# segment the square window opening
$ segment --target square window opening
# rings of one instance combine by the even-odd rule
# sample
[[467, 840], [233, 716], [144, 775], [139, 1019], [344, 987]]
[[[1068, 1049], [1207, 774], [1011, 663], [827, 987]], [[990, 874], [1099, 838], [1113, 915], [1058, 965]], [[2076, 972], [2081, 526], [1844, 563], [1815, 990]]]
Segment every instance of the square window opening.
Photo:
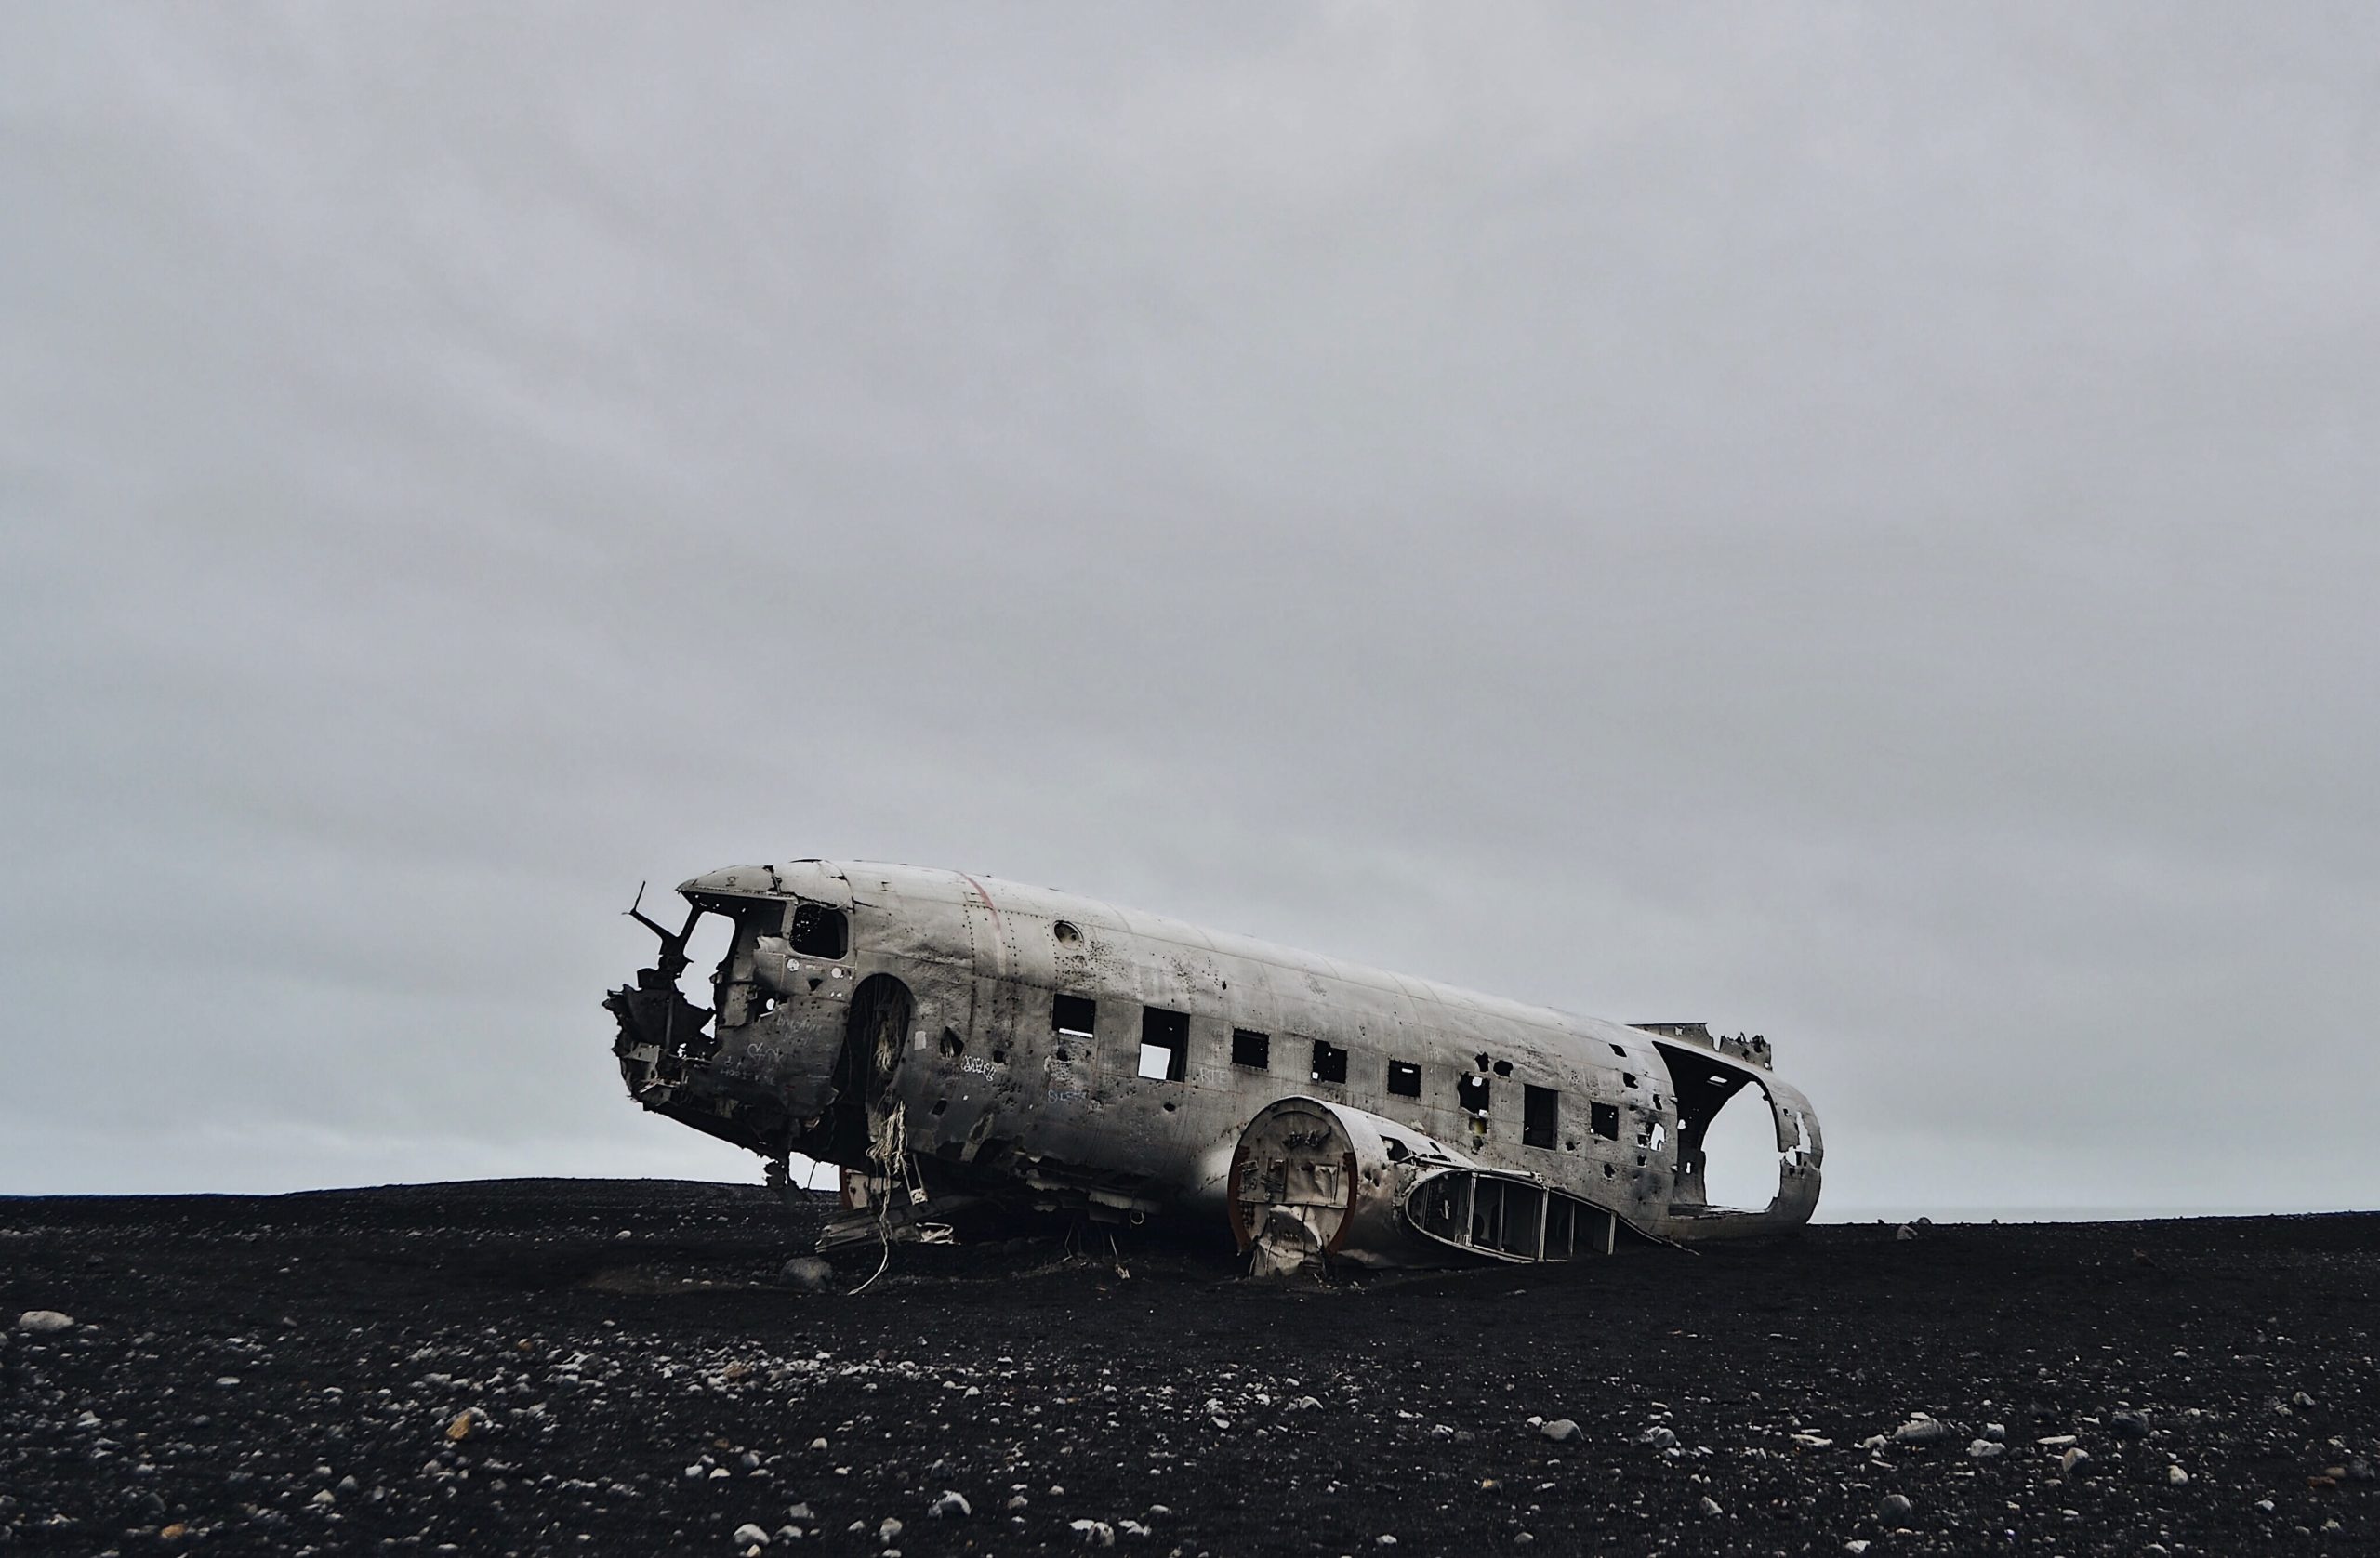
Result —
[[1085, 1039], [1091, 1039], [1094, 1035], [1096, 1004], [1091, 998], [1060, 993], [1054, 997], [1052, 1010], [1053, 1031], [1060, 1035]]
[[1591, 1125], [1594, 1135], [1609, 1140], [1618, 1140], [1620, 1131], [1620, 1111], [1617, 1104], [1598, 1102], [1591, 1103]]
[[1152, 1007], [1144, 1007], [1138, 1061], [1138, 1076], [1144, 1079], [1179, 1081], [1185, 1079], [1189, 1039], [1189, 1019], [1185, 1013]]
[[1387, 1066], [1387, 1090], [1390, 1095], [1410, 1098], [1420, 1098], [1421, 1090], [1421, 1073], [1419, 1064], [1392, 1060]]
[[1524, 1084], [1524, 1116], [1522, 1137], [1525, 1145], [1551, 1149], [1556, 1145], [1559, 1129], [1559, 1094], [1557, 1089]]
[[1234, 1065], [1260, 1071], [1269, 1070], [1269, 1035], [1263, 1032], [1236, 1027], [1233, 1032], [1231, 1059]]
[[1467, 1073], [1459, 1078], [1457, 1089], [1458, 1106], [1467, 1113], [1483, 1119], [1488, 1116], [1490, 1101], [1490, 1081], [1487, 1076]]
[[1347, 1050], [1317, 1038], [1313, 1044], [1310, 1080], [1323, 1083], [1344, 1084], [1347, 1075]]

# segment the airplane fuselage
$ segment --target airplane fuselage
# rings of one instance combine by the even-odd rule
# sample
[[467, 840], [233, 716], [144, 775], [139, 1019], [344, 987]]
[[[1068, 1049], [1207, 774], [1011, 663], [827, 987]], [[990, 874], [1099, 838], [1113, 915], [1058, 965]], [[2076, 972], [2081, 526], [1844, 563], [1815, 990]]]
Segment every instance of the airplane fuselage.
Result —
[[[1391, 1123], [1449, 1157], [1542, 1184], [1656, 1236], [1693, 1238], [1786, 1230], [1806, 1222], [1818, 1196], [1822, 1142], [1806, 1099], [1772, 1074], [1765, 1040], [1714, 1039], [1698, 1024], [1631, 1025], [1553, 1010], [1272, 945], [1057, 891], [908, 865], [801, 861], [714, 871], [681, 885], [691, 904], [734, 921], [734, 940], [712, 978], [709, 1013], [681, 999], [665, 968], [614, 996], [623, 1076], [644, 1106], [776, 1159], [795, 1152], [865, 1173], [887, 1174], [895, 1155], [934, 1183], [1095, 1216], [1224, 1221], [1242, 1135], [1266, 1106], [1302, 1097]], [[1778, 1129], [1779, 1190], [1768, 1207], [1730, 1213], [1706, 1205], [1702, 1134], [1721, 1104], [1745, 1091], [1765, 1095]]]

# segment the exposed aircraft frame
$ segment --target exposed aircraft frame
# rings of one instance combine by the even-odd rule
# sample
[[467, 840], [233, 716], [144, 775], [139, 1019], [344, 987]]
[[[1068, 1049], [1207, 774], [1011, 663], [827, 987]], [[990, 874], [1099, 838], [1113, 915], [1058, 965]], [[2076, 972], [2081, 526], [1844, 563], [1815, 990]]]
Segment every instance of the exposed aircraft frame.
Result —
[[[1055, 891], [915, 866], [809, 860], [714, 870], [680, 886], [693, 911], [677, 932], [631, 909], [663, 944], [656, 964], [608, 997], [625, 1082], [642, 1106], [761, 1155], [779, 1182], [793, 1153], [841, 1167], [853, 1208], [823, 1241], [927, 1227], [972, 1211], [1008, 1208], [1229, 1231], [1259, 1271], [1564, 1260], [1609, 1250], [1623, 1235], [1682, 1241], [1785, 1232], [1806, 1223], [1819, 1196], [1823, 1139], [1805, 1097], [1774, 1076], [1765, 1038], [1713, 1037], [1700, 1023], [1621, 1025], [1367, 969]], [[1748, 1089], [1770, 1105], [1780, 1160], [1778, 1195], [1764, 1209], [1714, 1208], [1705, 1192], [1704, 1134], [1722, 1105]], [[734, 931], [703, 1009], [680, 991], [688, 942], [704, 914], [725, 916]]]

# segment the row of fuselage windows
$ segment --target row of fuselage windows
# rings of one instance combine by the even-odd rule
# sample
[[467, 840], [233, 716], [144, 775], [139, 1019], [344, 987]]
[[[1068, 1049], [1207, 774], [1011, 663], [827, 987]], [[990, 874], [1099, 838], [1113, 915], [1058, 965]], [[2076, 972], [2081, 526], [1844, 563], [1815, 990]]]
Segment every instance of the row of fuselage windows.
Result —
[[[1167, 1009], [1143, 1006], [1137, 1075], [1144, 1079], [1178, 1082], [1186, 1079], [1190, 1038], [1188, 1015]], [[1551, 1149], [1561, 1142], [1559, 1089], [1523, 1083], [1523, 1143]], [[1096, 1029], [1096, 1001], [1061, 993], [1052, 999], [1052, 1028], [1059, 1038], [1092, 1042]], [[1290, 1039], [1291, 1044], [1309, 1043], [1308, 1081], [1345, 1086], [1349, 1076], [1350, 1051], [1325, 1039]], [[1265, 1032], [1235, 1026], [1231, 1036], [1231, 1063], [1243, 1069], [1269, 1073], [1274, 1070], [1273, 1036]], [[1455, 1104], [1481, 1121], [1489, 1116], [1491, 1076], [1468, 1071], [1457, 1076]], [[1386, 1061], [1385, 1089], [1390, 1096], [1419, 1100], [1422, 1095], [1422, 1068], [1419, 1063], [1391, 1058]], [[1615, 1103], [1590, 1102], [1590, 1125], [1594, 1135], [1616, 1141], [1620, 1133], [1620, 1109]], [[1510, 1065], [1498, 1062], [1498, 1069], [1509, 1076]]]

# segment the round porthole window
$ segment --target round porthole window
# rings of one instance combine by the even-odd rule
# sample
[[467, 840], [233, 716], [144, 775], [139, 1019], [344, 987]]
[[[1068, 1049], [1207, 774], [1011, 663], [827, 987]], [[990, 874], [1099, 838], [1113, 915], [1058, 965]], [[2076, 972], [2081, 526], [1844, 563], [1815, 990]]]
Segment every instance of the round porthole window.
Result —
[[1082, 940], [1080, 930], [1071, 922], [1061, 919], [1056, 921], [1053, 926], [1053, 933], [1056, 941], [1062, 944], [1077, 944]]

